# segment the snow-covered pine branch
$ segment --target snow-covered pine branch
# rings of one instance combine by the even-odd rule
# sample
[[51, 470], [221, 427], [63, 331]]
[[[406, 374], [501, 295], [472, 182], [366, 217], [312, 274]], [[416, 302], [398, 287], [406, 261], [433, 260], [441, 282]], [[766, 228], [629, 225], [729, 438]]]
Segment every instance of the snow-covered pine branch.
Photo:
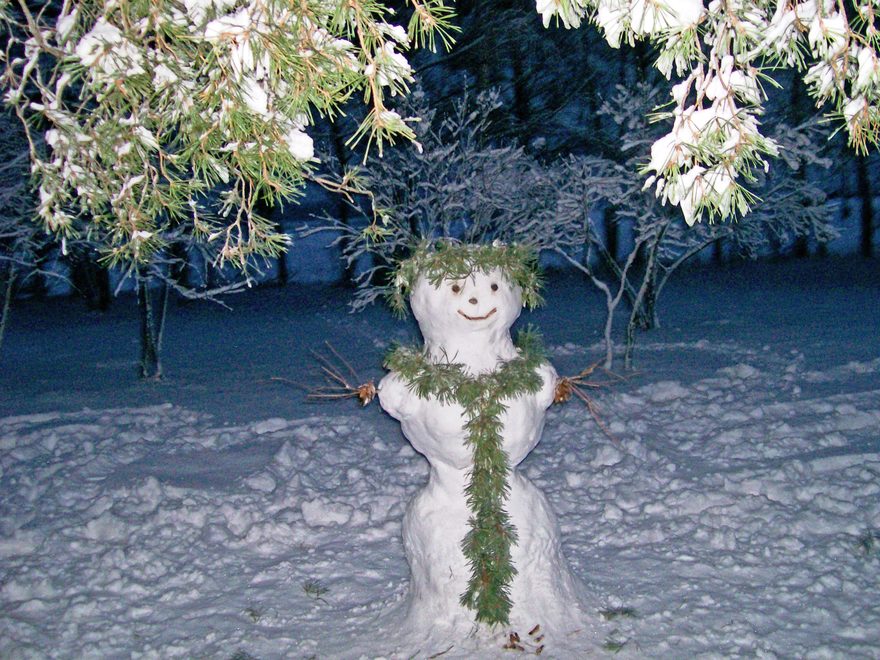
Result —
[[759, 120], [766, 100], [764, 85], [775, 84], [769, 72], [779, 66], [793, 67], [802, 74], [818, 106], [831, 105], [830, 115], [848, 132], [850, 145], [862, 153], [880, 140], [880, 74], [878, 18], [879, 0], [859, 0], [851, 4], [832, 0], [711, 0], [706, 7], [701, 0], [537, 0], [536, 5], [546, 27], [555, 18], [568, 28], [578, 27], [586, 17], [600, 28], [611, 47], [648, 38], [659, 48], [655, 66], [669, 79], [680, 79], [671, 87], [671, 103], [656, 118], [673, 120], [670, 131], [654, 142], [642, 171], [650, 175], [646, 182], [661, 201], [679, 206], [689, 226], [702, 220], [746, 215], [754, 204], [749, 190], [758, 172], [769, 169], [768, 159], [779, 154], [779, 144], [763, 134]]
[[[310, 128], [316, 116], [335, 117], [349, 98], [360, 94], [370, 110], [352, 137], [382, 147], [386, 143], [415, 137], [407, 120], [389, 105], [390, 97], [406, 94], [413, 74], [404, 53], [412, 42], [432, 44], [435, 34], [449, 41], [449, 10], [440, 2], [411, 1], [414, 13], [408, 29], [388, 21], [389, 9], [381, 0], [291, 2], [287, 0], [192, 0], [148, 2], [137, 0], [66, 0], [38, 5], [20, 0], [0, 0], [0, 16], [6, 43], [0, 74], [4, 96], [28, 131], [31, 167], [39, 186], [39, 216], [48, 232], [61, 236], [86, 235], [100, 242], [107, 263], [146, 263], [166, 245], [165, 233], [182, 226], [199, 240], [218, 245], [219, 259], [243, 267], [253, 254], [278, 255], [290, 239], [257, 212], [257, 204], [271, 205], [295, 198], [316, 166]], [[37, 133], [44, 131], [47, 149], [38, 147]]]

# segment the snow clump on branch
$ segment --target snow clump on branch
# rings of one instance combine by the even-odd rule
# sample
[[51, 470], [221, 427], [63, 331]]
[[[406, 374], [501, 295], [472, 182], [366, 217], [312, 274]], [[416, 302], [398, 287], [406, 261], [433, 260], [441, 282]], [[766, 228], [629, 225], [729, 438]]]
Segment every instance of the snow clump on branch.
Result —
[[555, 16], [566, 28], [577, 27], [586, 16], [601, 29], [612, 48], [647, 37], [659, 48], [656, 66], [669, 80], [674, 73], [683, 79], [671, 88], [672, 108], [658, 116], [672, 120], [671, 131], [652, 145], [650, 161], [642, 168], [660, 200], [679, 205], [689, 226], [707, 217], [724, 219], [747, 213], [756, 199], [741, 183], [754, 181], [756, 168], [769, 168], [767, 159], [778, 155], [778, 145], [762, 135], [759, 120], [767, 96], [761, 86], [772, 68], [782, 64], [805, 72], [803, 77], [818, 105], [829, 103], [834, 109], [830, 116], [843, 122], [851, 145], [861, 152], [880, 141], [880, 68], [877, 51], [880, 36], [877, 26], [878, 0], [858, 1], [849, 17], [834, 0], [777, 1], [767, 0], [711, 0], [705, 9], [701, 0], [535, 0], [546, 27]]

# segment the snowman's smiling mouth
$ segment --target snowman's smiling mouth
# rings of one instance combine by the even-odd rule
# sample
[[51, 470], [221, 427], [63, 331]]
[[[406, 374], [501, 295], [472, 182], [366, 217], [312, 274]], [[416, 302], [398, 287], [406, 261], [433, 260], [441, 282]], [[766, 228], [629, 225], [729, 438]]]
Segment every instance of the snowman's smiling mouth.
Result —
[[488, 313], [483, 316], [471, 316], [467, 314], [460, 310], [457, 310], [459, 314], [468, 320], [473, 321], [478, 321], [487, 319], [497, 312], [497, 308], [492, 308]]

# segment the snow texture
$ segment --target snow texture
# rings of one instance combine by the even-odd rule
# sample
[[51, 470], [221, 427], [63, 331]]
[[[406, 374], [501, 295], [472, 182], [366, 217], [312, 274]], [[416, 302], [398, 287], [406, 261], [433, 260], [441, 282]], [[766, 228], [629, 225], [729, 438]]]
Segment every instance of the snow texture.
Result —
[[[259, 381], [273, 371], [303, 381], [308, 351], [327, 337], [351, 350], [355, 368], [366, 369], [399, 334], [399, 323], [383, 312], [355, 318], [318, 288], [293, 287], [235, 300], [236, 311], [191, 307], [175, 310], [168, 333], [168, 383], [140, 386], [133, 376], [135, 316], [116, 311], [100, 322], [64, 302], [16, 307], [0, 369], [0, 658], [298, 658], [426, 657], [446, 651], [442, 658], [507, 658], [505, 630], [494, 640], [465, 635], [442, 647], [401, 645], [397, 635], [401, 620], [386, 617], [403, 603], [410, 586], [402, 534], [406, 506], [428, 483], [429, 464], [401, 437], [398, 424], [377, 410], [293, 404], [299, 393]], [[640, 338], [639, 374], [593, 393], [609, 433], [605, 436], [577, 404], [549, 409], [542, 441], [519, 468], [555, 509], [567, 564], [590, 593], [586, 640], [548, 634], [542, 657], [749, 657], [876, 658], [880, 644], [880, 611], [877, 607], [880, 532], [880, 360], [877, 343], [879, 274], [871, 261], [839, 270], [828, 261], [814, 265], [743, 267], [669, 284], [666, 328]], [[550, 280], [547, 307], [534, 314], [560, 373], [572, 373], [595, 356], [597, 302], [585, 294], [585, 285]], [[265, 355], [250, 350], [250, 340], [265, 348]]]

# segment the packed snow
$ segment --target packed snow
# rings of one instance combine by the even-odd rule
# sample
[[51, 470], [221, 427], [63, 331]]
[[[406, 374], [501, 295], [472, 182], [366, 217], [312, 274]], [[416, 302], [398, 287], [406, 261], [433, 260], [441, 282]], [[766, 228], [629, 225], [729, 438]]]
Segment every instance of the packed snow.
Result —
[[[17, 305], [0, 361], [0, 657], [81, 657], [344, 658], [507, 657], [517, 652], [502, 649], [512, 629], [464, 636], [430, 648], [407, 648], [393, 617], [410, 579], [401, 537], [405, 507], [426, 484], [429, 464], [403, 438], [399, 426], [374, 404], [364, 410], [353, 400], [309, 405], [294, 384], [315, 382], [311, 354], [328, 338], [364, 377], [379, 378], [382, 355], [393, 342], [413, 339], [414, 327], [377, 308], [350, 317], [338, 288], [292, 286], [258, 291], [230, 301], [233, 310], [191, 304], [173, 310], [166, 342], [166, 383], [141, 385], [134, 376], [137, 324], [125, 299], [101, 319], [67, 300]], [[880, 608], [876, 607], [880, 561], [880, 269], [875, 262], [826, 261], [761, 265], [687, 274], [664, 290], [663, 328], [639, 337], [636, 371], [591, 392], [605, 430], [576, 402], [550, 408], [541, 442], [519, 469], [546, 495], [560, 522], [564, 555], [591, 598], [581, 635], [543, 639], [544, 657], [879, 657]], [[524, 318], [540, 327], [558, 372], [571, 375], [603, 353], [598, 340], [602, 306], [583, 282], [561, 276], [548, 279], [546, 307]], [[536, 634], [518, 629], [525, 655], [537, 652]]]

